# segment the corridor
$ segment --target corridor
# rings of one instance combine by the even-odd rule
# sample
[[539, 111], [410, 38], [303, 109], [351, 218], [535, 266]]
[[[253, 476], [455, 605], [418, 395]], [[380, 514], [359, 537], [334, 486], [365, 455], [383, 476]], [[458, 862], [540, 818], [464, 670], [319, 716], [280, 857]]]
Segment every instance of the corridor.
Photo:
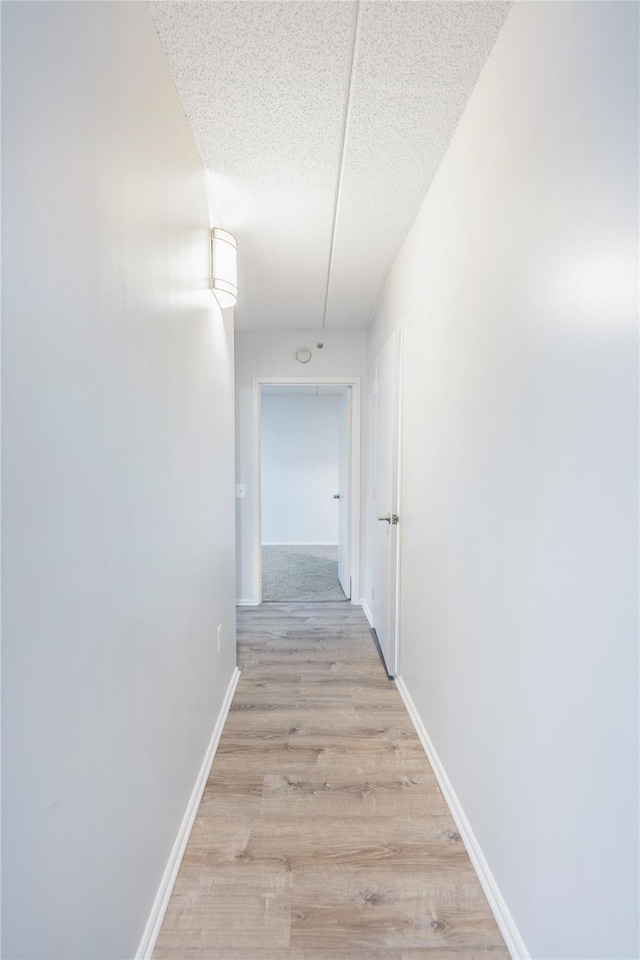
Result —
[[[639, 472], [640, 0], [341, 0], [154, 0], [15, 3], [1, 1], [2, 193], [1, 957], [7, 960], [496, 960], [626, 960], [640, 957]], [[267, 562], [284, 549], [305, 591], [293, 592], [288, 565]], [[386, 676], [368, 627], [374, 627], [393, 683]], [[332, 564], [310, 570], [308, 548]]]
[[397, 689], [387, 678], [360, 608], [347, 603], [317, 604], [274, 604], [238, 611], [238, 662], [242, 673], [154, 955], [161, 960], [348, 960], [359, 957], [454, 960], [508, 957], [498, 929]]

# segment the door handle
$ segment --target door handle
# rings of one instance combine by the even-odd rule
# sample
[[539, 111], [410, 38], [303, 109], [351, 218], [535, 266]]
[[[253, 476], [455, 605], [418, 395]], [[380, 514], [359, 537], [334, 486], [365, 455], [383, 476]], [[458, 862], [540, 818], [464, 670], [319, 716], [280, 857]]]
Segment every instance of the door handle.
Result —
[[392, 525], [397, 525], [399, 522], [399, 515], [394, 513], [395, 514], [388, 514], [384, 516], [378, 516], [378, 521], [385, 521]]
[[333, 499], [338, 500], [340, 499], [340, 494], [334, 494], [333, 497]]

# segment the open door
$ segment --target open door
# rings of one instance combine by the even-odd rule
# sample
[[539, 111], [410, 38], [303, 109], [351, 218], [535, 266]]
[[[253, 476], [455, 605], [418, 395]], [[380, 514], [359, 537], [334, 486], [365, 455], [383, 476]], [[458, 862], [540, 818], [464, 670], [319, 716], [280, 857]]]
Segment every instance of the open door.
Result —
[[346, 598], [351, 599], [350, 501], [351, 479], [351, 428], [352, 388], [348, 387], [340, 396], [339, 401], [339, 522], [338, 545], [338, 577]]
[[375, 412], [375, 455], [373, 501], [373, 566], [371, 610], [375, 630], [388, 673], [393, 677], [397, 672], [398, 555], [398, 527], [400, 520], [399, 490], [400, 336], [395, 332], [384, 347], [377, 361], [374, 388]]

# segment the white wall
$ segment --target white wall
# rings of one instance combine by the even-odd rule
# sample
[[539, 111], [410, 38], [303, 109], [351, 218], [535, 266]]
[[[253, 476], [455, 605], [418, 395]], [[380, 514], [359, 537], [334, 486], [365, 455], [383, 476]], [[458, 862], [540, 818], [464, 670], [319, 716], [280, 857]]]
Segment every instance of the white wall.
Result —
[[398, 319], [406, 318], [401, 672], [532, 957], [537, 958], [629, 958], [639, 956], [637, 921], [638, 895], [638, 415], [637, 302], [638, 148], [638, 6], [625, 3], [526, 3], [515, 3], [387, 286], [369, 337], [370, 366]]
[[333, 498], [339, 488], [339, 397], [335, 395], [283, 395], [263, 395], [261, 409], [262, 453], [261, 457], [262, 499], [262, 543], [283, 543], [338, 544], [338, 501]]
[[[302, 377], [310, 379], [332, 377], [360, 377], [364, 383], [366, 364], [366, 336], [365, 332], [305, 331], [273, 331], [267, 332], [235, 332], [236, 417], [236, 482], [246, 484], [246, 498], [236, 500], [237, 572], [237, 597], [244, 602], [257, 599], [259, 589], [253, 565], [253, 549], [257, 539], [253, 484], [254, 478], [254, 448], [252, 394], [252, 381], [254, 377]], [[300, 364], [295, 357], [296, 349], [302, 346], [310, 347], [313, 357], [307, 364]], [[322, 350], [315, 347], [318, 342], [324, 343]]]
[[[208, 288], [208, 222], [203, 171], [146, 3], [50, 3], [2, 6], [3, 640], [3, 796], [3, 957], [130, 958], [135, 954], [235, 664], [233, 485], [233, 342], [230, 318], [221, 317]], [[215, 654], [217, 622], [223, 622], [223, 652]]]

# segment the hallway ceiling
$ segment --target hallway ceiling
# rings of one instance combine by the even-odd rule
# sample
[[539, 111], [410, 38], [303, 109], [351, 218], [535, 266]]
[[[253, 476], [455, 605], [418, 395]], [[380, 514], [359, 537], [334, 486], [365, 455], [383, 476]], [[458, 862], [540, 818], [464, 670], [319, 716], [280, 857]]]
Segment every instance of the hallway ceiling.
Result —
[[237, 329], [365, 329], [369, 324], [386, 278], [431, 183], [510, 8], [506, 2], [414, 0], [362, 0], [358, 3], [321, 0], [182, 2], [152, 0], [151, 11], [209, 179], [212, 223], [234, 232], [238, 239], [238, 302], [235, 312]]

